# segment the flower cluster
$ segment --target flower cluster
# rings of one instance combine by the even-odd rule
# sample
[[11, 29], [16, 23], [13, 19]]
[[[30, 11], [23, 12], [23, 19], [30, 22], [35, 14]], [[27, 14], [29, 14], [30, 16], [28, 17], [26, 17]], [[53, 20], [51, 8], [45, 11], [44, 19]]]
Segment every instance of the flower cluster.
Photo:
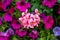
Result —
[[31, 13], [22, 13], [22, 17], [19, 18], [19, 19], [21, 23], [24, 27], [25, 28], [27, 28], [27, 30], [30, 26], [30, 28], [34, 28], [34, 26], [37, 26], [38, 27], [39, 22], [40, 24], [40, 18], [38, 14], [38, 10], [36, 8], [34, 15], [33, 13], [29, 14]]

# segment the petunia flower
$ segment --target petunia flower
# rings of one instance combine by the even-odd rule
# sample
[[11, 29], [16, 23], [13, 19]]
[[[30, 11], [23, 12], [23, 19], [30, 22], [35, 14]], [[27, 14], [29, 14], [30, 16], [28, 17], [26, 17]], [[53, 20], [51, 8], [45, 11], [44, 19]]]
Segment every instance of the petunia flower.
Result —
[[38, 37], [38, 31], [34, 30], [31, 30], [33, 31], [29, 33], [29, 38], [30, 36], [33, 40], [34, 39]]
[[2, 36], [1, 35], [0, 40], [9, 40], [9, 38], [4, 36]]
[[3, 18], [4, 18], [5, 21], [10, 22], [12, 21], [12, 17], [9, 13], [5, 13]]
[[16, 8], [21, 12], [25, 12], [27, 8], [30, 8], [30, 3], [29, 2], [25, 2], [25, 0], [21, 0], [20, 2], [16, 2]]
[[15, 31], [18, 36], [23, 37], [27, 34], [27, 31], [25, 30], [17, 30]]
[[35, 13], [34, 14], [30, 13], [32, 14], [28, 13], [25, 12], [21, 14], [23, 15], [19, 18], [19, 22], [20, 21], [22, 26], [25, 26], [23, 27], [28, 29], [31, 28], [38, 27], [38, 25], [40, 22], [40, 20], [39, 13], [35, 11]]
[[2, 25], [2, 18], [0, 16], [0, 25]]
[[48, 6], [46, 7], [52, 8], [55, 4], [57, 1], [58, 0], [43, 0], [42, 3], [43, 6]]
[[0, 32], [0, 36], [10, 37], [9, 36], [8, 34], [4, 32]]
[[54, 23], [54, 18], [53, 20], [52, 16], [46, 16], [45, 14], [41, 14], [41, 17], [45, 26], [45, 30], [46, 28], [47, 30], [51, 28], [52, 28], [52, 27]]
[[12, 28], [16, 30], [16, 29], [20, 29], [21, 28], [21, 24], [16, 20], [18, 19], [13, 19], [11, 23]]
[[55, 36], [60, 36], [60, 27], [56, 26], [53, 30]]
[[3, 11], [8, 11], [6, 10], [7, 6], [9, 6], [11, 4], [12, 0], [0, 0], [0, 9], [5, 10]]
[[9, 35], [8, 34], [4, 32], [0, 32], [0, 40], [9, 40]]
[[14, 30], [12, 28], [7, 28], [9, 29], [5, 32], [9, 35], [14, 35]]

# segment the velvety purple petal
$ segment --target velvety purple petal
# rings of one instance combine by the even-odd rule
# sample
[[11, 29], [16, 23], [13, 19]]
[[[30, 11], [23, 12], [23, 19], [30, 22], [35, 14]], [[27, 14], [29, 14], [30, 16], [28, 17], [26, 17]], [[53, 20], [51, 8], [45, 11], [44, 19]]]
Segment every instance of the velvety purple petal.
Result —
[[10, 28], [5, 32], [10, 35], [14, 35], [14, 30], [11, 28]]

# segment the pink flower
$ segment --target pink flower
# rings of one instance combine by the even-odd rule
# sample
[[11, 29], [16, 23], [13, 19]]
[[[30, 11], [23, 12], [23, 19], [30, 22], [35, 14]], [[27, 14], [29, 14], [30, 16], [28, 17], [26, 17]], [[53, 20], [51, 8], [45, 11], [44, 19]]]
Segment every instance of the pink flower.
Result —
[[46, 7], [52, 8], [53, 6], [53, 4], [54, 6], [57, 1], [58, 0], [43, 0], [42, 3], [43, 6], [48, 6]]
[[19, 11], [24, 12], [25, 12], [27, 8], [30, 8], [30, 3], [29, 2], [25, 2], [25, 0], [21, 0], [20, 2], [16, 2], [16, 7]]
[[10, 14], [6, 13], [4, 15], [4, 20], [10, 22], [12, 21], [12, 16]]
[[36, 13], [35, 11], [35, 14], [26, 13], [22, 13], [22, 17], [19, 18], [20, 21], [22, 26], [25, 26], [23, 27], [28, 29], [29, 28], [34, 28], [34, 26], [37, 26], [38, 27], [39, 22], [40, 24], [40, 18], [37, 11], [37, 13]]

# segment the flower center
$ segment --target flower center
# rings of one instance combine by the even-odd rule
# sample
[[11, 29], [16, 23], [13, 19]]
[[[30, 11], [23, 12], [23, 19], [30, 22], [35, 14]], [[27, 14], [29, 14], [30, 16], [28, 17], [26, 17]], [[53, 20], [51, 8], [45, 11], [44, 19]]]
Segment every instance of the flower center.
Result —
[[52, 0], [47, 0], [50, 1]]
[[24, 5], [25, 3], [26, 2], [21, 2], [21, 5]]

